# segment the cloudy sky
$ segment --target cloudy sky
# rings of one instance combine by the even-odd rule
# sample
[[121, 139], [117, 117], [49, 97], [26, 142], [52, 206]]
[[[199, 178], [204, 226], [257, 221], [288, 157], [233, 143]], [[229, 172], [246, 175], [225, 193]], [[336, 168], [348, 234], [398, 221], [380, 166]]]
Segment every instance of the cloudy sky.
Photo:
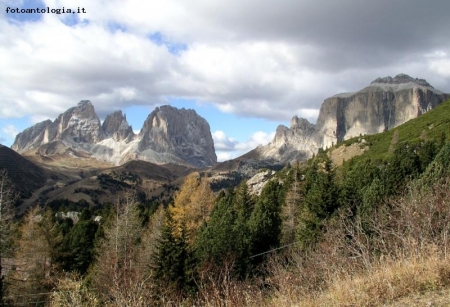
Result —
[[[210, 123], [219, 161], [234, 157], [270, 140], [278, 124], [288, 125], [292, 116], [297, 115], [315, 122], [320, 106], [324, 99], [337, 93], [360, 90], [378, 77], [394, 76], [402, 72], [416, 78], [424, 78], [436, 88], [450, 93], [450, 1], [446, 0], [239, 0], [147, 0], [38, 0], [26, 1], [0, 0], [0, 142], [10, 147], [16, 134], [34, 123], [56, 116], [83, 99], [90, 99], [102, 119], [115, 109], [122, 109], [135, 130], [139, 130], [146, 117], [156, 106], [165, 104], [194, 109]], [[22, 14], [11, 11], [26, 8], [80, 10], [81, 14]]]

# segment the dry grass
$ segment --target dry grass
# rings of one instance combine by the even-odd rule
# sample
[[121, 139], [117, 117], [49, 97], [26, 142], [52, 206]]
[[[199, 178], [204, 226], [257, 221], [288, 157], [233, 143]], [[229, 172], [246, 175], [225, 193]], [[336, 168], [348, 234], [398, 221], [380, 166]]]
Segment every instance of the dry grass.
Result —
[[[425, 306], [433, 307], [450, 306], [450, 255], [447, 250], [450, 245], [448, 233], [450, 228], [450, 178], [435, 184], [430, 190], [412, 184], [403, 197], [389, 200], [364, 221], [342, 212], [340, 217], [328, 222], [323, 240], [314, 250], [292, 250], [268, 260], [265, 269], [272, 274], [263, 280], [255, 278], [242, 281], [234, 279], [232, 274], [233, 260], [219, 265], [215, 264], [206, 264], [198, 273], [197, 285], [199, 290], [195, 295], [188, 297], [164, 292], [155, 302], [154, 306], [183, 306], [234, 307], [246, 306], [253, 307], [286, 306], [309, 307], [382, 307]], [[137, 301], [130, 304], [130, 297], [126, 297], [121, 306], [138, 306]]]
[[388, 201], [383, 211], [374, 212], [370, 224], [363, 227], [360, 219], [349, 219], [345, 214], [339, 219], [327, 225], [327, 232], [322, 243], [313, 252], [291, 252], [286, 263], [282, 263], [279, 258], [271, 260], [271, 281], [277, 290], [272, 294], [269, 302], [265, 302], [266, 306], [289, 306], [310, 307], [329, 306], [333, 307], [374, 306], [404, 306], [408, 303], [423, 302], [422, 296], [434, 298], [427, 301], [425, 306], [450, 306], [450, 300], [444, 296], [450, 288], [450, 255], [448, 254], [450, 221], [450, 180], [444, 180], [428, 190], [412, 185], [403, 198]]
[[338, 307], [363, 306], [380, 306], [386, 303], [393, 302], [401, 298], [415, 294], [438, 290], [444, 287], [450, 286], [449, 282], [450, 272], [450, 263], [448, 259], [441, 259], [439, 255], [435, 254], [428, 257], [417, 259], [390, 261], [382, 261], [379, 266], [361, 275], [354, 276], [338, 277], [330, 283], [328, 290], [312, 300], [313, 302], [297, 304], [299, 306], [334, 306]]

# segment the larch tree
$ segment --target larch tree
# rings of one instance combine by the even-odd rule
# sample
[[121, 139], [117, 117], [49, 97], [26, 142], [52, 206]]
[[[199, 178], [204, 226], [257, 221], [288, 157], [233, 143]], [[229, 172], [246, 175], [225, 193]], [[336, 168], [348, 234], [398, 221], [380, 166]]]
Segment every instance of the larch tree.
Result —
[[178, 225], [175, 230], [177, 232], [181, 232], [181, 225], [184, 225], [186, 230], [187, 242], [191, 245], [195, 239], [199, 229], [203, 222], [208, 220], [215, 200], [215, 198], [208, 181], [197, 173], [191, 173], [185, 180], [179, 191], [175, 197], [173, 205], [169, 207], [175, 224]]
[[45, 300], [46, 294], [53, 286], [52, 282], [54, 269], [54, 263], [56, 247], [60, 241], [55, 226], [53, 212], [50, 210], [44, 211], [38, 206], [28, 211], [19, 230], [20, 234], [15, 257], [16, 263], [16, 269], [10, 274], [8, 295], [15, 298], [15, 304], [23, 304], [27, 302], [32, 298], [34, 301]]
[[299, 179], [299, 174], [298, 167], [291, 170], [293, 172], [292, 177], [292, 182], [286, 194], [284, 205], [283, 204], [281, 213], [282, 223], [282, 234], [281, 243], [284, 245], [291, 244], [295, 241], [296, 231], [298, 224], [298, 216], [301, 204], [304, 199], [301, 189], [301, 183]]
[[118, 200], [116, 204], [115, 218], [110, 227], [105, 230], [104, 239], [100, 244], [98, 256], [92, 270], [92, 274], [93, 284], [103, 298], [109, 303], [117, 304], [119, 306], [145, 306], [138, 303], [140, 296], [144, 295], [145, 291], [144, 277], [142, 273], [147, 265], [139, 262], [139, 252], [142, 229], [142, 224], [139, 215], [137, 199], [134, 191], [125, 192], [124, 198]]

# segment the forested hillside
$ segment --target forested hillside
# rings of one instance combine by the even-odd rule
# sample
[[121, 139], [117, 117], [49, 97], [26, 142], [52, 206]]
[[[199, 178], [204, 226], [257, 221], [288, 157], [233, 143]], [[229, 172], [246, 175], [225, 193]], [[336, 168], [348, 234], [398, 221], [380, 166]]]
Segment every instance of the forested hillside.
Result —
[[[450, 100], [422, 116], [392, 130], [378, 135], [357, 137], [323, 151], [305, 163], [287, 166], [272, 177], [259, 196], [250, 194], [246, 181], [214, 194], [207, 178], [196, 172], [188, 176], [170, 204], [156, 208], [140, 201], [142, 197], [131, 189], [113, 204], [95, 207], [86, 206], [81, 212], [66, 212], [63, 201], [47, 208], [35, 207], [29, 210], [24, 218], [7, 229], [2, 229], [2, 271], [1, 306], [319, 306], [379, 306], [408, 298], [412, 295], [447, 291], [450, 287], [449, 237], [450, 221]], [[330, 153], [337, 148], [357, 144], [365, 151], [338, 166], [333, 164]], [[1, 182], [6, 182], [7, 174], [3, 174]]]

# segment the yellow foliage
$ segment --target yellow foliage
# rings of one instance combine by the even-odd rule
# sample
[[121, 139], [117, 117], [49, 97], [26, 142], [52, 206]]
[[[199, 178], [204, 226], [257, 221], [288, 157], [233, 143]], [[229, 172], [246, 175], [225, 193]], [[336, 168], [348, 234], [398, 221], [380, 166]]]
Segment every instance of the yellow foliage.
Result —
[[193, 173], [187, 176], [179, 192], [176, 194], [173, 205], [169, 207], [173, 216], [174, 221], [179, 225], [179, 230], [181, 229], [181, 225], [185, 225], [187, 232], [188, 242], [192, 241], [203, 221], [207, 221], [211, 212], [215, 198], [208, 181], [204, 178], [200, 177], [199, 173]]

